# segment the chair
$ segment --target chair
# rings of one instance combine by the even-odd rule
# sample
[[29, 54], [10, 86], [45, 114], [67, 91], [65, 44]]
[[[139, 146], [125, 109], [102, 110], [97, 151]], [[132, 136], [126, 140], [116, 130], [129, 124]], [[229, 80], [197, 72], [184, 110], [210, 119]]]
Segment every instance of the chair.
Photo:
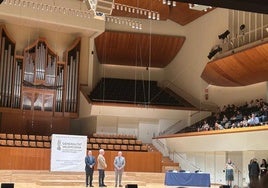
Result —
[[15, 140], [15, 141], [14, 145], [19, 147], [22, 146], [21, 141], [22, 140]]
[[6, 146], [7, 145], [7, 141], [5, 139], [1, 139], [0, 142], [1, 147], [2, 146]]
[[43, 139], [41, 140], [45, 141], [49, 141], [49, 137], [47, 136], [42, 136]]
[[114, 145], [114, 149], [116, 150], [120, 150], [121, 149], [120, 145]]
[[21, 135], [21, 139], [24, 140], [28, 140], [28, 135], [23, 135], [25, 134]]
[[123, 139], [122, 143], [126, 145], [130, 144], [129, 143], [129, 140], [127, 139]]
[[87, 145], [87, 149], [92, 149], [92, 144], [88, 143]]
[[36, 140], [35, 135], [29, 135], [29, 140], [34, 141]]
[[102, 144], [103, 143], [103, 139], [101, 138], [96, 138], [96, 143]]
[[134, 149], [133, 145], [128, 145], [127, 148], [128, 146], [128, 150], [133, 151]]
[[107, 145], [106, 144], [102, 144], [101, 143], [100, 148], [105, 150], [106, 148], [107, 150]]
[[116, 144], [122, 144], [122, 139], [116, 139]]
[[7, 137], [6, 138], [6, 133], [0, 133], [0, 139], [6, 139]]
[[25, 147], [29, 147], [29, 142], [28, 141], [24, 141], [23, 139], [22, 144], [22, 146]]
[[116, 143], [114, 138], [110, 138], [112, 139], [108, 139], [110, 140], [110, 144], [115, 144]]
[[96, 143], [96, 138], [90, 138], [89, 141], [91, 143]]
[[32, 147], [36, 147], [36, 142], [34, 141], [29, 141], [29, 146]]
[[121, 145], [121, 150], [127, 150], [127, 145]]
[[14, 140], [7, 140], [7, 146], [14, 146]]
[[134, 148], [135, 151], [140, 151], [141, 147], [139, 145], [135, 145]]
[[114, 145], [110, 144], [108, 144], [107, 147], [108, 150], [113, 150], [114, 149]]
[[21, 140], [21, 135], [19, 134], [15, 134], [14, 137], [15, 140]]
[[140, 140], [136, 140], [136, 145], [142, 145], [142, 141]]
[[129, 144], [131, 145], [135, 145], [136, 144], [135, 140], [131, 139], [130, 141], [129, 139]]
[[93, 144], [92, 147], [93, 149], [98, 150], [99, 150], [99, 145], [97, 144]]
[[142, 145], [141, 147], [141, 151], [148, 151], [148, 146], [146, 145]]
[[8, 134], [6, 135], [7, 139], [13, 140], [14, 139], [14, 135], [12, 134]]
[[44, 146], [44, 143], [41, 141], [37, 141], [36, 143], [36, 147], [41, 148], [45, 147]]
[[103, 143], [108, 144], [110, 143], [109, 140], [110, 139], [104, 138], [103, 141]]
[[36, 141], [43, 141], [43, 137], [40, 135], [36, 135], [35, 139], [36, 137]]
[[51, 147], [51, 143], [49, 141], [45, 141], [44, 144], [45, 149], [46, 148], [50, 148]]

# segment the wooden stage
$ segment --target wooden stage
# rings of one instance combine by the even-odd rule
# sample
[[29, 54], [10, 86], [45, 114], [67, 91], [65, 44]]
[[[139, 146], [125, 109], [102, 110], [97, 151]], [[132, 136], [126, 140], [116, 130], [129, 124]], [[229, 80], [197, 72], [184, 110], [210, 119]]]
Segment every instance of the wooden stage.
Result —
[[[78, 188], [85, 187], [85, 174], [82, 172], [57, 172], [30, 170], [0, 170], [0, 183], [14, 183], [14, 188], [67, 188], [71, 187]], [[123, 174], [122, 183], [124, 187], [127, 184], [137, 184], [139, 188], [174, 188], [178, 186], [165, 186], [164, 183], [165, 173], [135, 172], [126, 172]], [[109, 187], [114, 187], [114, 171], [106, 171], [105, 184]], [[93, 183], [94, 187], [98, 187], [98, 172], [95, 170]], [[220, 185], [212, 185], [211, 188], [218, 188]]]

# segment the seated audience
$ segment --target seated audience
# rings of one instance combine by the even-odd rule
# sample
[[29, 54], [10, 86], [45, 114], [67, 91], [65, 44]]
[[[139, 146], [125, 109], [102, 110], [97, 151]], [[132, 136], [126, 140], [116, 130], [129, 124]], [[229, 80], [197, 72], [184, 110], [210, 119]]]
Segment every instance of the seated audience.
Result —
[[251, 125], [258, 125], [259, 123], [259, 121], [258, 116], [257, 118], [253, 112], [251, 116], [252, 117], [248, 120], [248, 124]]

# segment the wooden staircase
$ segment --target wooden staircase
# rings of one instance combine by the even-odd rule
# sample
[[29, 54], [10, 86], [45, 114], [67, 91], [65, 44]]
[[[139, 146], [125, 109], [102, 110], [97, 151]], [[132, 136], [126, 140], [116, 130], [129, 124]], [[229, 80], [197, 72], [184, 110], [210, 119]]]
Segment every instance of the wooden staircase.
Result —
[[[162, 164], [162, 172], [165, 172], [169, 170], [175, 170], [179, 171], [180, 170], [179, 163], [176, 163], [172, 161], [169, 157], [163, 157], [161, 162]], [[151, 152], [159, 152], [157, 148], [152, 145], [154, 144], [148, 144], [148, 151]]]
[[180, 170], [179, 163], [176, 163], [172, 161], [169, 157], [163, 157], [162, 160], [162, 172], [165, 172], [171, 170], [175, 170], [179, 171]]

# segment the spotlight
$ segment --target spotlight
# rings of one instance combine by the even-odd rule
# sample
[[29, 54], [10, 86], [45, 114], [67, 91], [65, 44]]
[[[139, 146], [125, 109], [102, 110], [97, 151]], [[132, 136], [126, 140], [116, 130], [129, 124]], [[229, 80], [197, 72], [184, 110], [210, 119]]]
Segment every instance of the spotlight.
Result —
[[216, 47], [218, 48], [213, 49], [210, 51], [208, 57], [207, 55], [208, 59], [210, 59], [216, 55], [217, 53], [222, 51], [222, 48], [219, 46]]
[[227, 39], [227, 37], [230, 33], [229, 29], [228, 31], [227, 29], [225, 32], [220, 35], [218, 35], [218, 38], [224, 40], [226, 37]]
[[243, 25], [240, 25], [240, 29], [242, 32], [245, 28], [245, 24], [241, 24]]

